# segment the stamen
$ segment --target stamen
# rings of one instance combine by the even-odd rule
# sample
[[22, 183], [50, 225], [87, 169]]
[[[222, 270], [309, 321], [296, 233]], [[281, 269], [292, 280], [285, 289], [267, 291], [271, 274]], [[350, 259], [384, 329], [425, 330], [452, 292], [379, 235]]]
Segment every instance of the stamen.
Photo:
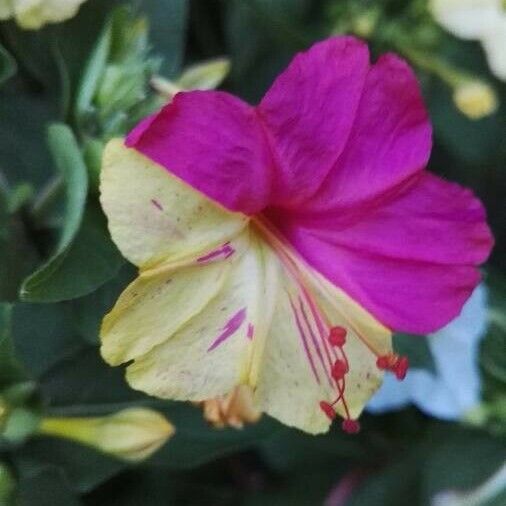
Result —
[[343, 431], [349, 434], [355, 434], [359, 432], [360, 430], [360, 426], [359, 421], [348, 418], [343, 420], [341, 426]]
[[331, 328], [329, 333], [328, 340], [332, 346], [337, 347], [342, 347], [346, 341], [347, 331], [344, 327], [336, 326]]
[[330, 420], [334, 420], [336, 416], [336, 413], [333, 408], [332, 405], [325, 401], [321, 401], [319, 405], [321, 409]]
[[409, 361], [407, 357], [403, 356], [401, 357], [400, 357], [395, 367], [394, 372], [398, 380], [403, 380], [406, 376], [409, 366]]
[[337, 381], [341, 380], [349, 370], [346, 362], [342, 360], [338, 359], [337, 359], [333, 365], [331, 372], [333, 379]]
[[408, 358], [404, 356], [400, 356], [394, 353], [383, 355], [378, 357], [376, 363], [377, 367], [382, 370], [387, 370], [394, 373], [398, 380], [403, 380], [407, 373], [409, 366], [409, 362]]

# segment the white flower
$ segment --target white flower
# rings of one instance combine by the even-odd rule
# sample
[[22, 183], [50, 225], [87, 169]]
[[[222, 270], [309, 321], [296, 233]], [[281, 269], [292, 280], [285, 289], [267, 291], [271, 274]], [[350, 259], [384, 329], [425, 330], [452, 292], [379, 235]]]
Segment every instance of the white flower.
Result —
[[386, 377], [382, 387], [371, 400], [367, 407], [370, 412], [377, 413], [400, 409], [410, 403], [414, 404], [427, 414], [440, 418], [450, 420], [459, 419], [479, 402], [480, 394], [480, 383], [477, 359], [479, 343], [485, 332], [487, 324], [486, 303], [486, 291], [482, 284], [476, 289], [458, 317], [441, 330], [427, 337], [435, 364], [435, 373], [421, 369], [411, 369], [402, 383], [397, 381], [393, 375]]
[[479, 40], [483, 46], [486, 53], [489, 65], [492, 71], [498, 78], [506, 80], [506, 11], [503, 0], [431, 0], [430, 7], [433, 15], [437, 22], [454, 35], [459, 38], [471, 40]]
[[77, 12], [80, 6], [85, 0], [0, 0], [0, 20], [14, 18], [19, 26], [26, 29], [38, 29], [48, 23], [61, 22], [74, 16]]

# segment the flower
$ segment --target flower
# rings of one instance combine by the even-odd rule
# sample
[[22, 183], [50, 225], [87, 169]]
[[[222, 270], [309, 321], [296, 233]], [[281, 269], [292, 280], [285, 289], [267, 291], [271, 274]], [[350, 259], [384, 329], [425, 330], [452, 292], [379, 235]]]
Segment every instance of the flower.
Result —
[[480, 41], [485, 51], [490, 68], [495, 75], [502, 80], [506, 80], [506, 11], [503, 0], [431, 0], [430, 7], [432, 13], [437, 22], [458, 38]]
[[402, 383], [392, 381], [388, 377], [366, 408], [373, 413], [380, 413], [401, 408], [412, 402], [427, 414], [440, 418], [450, 420], [460, 419], [480, 402], [480, 383], [478, 363], [478, 345], [487, 328], [486, 301], [486, 294], [484, 286], [480, 285], [466, 303], [460, 316], [436, 333], [428, 336], [429, 344], [435, 363], [435, 372], [419, 369], [411, 369]]
[[495, 92], [488, 84], [477, 80], [469, 80], [456, 87], [453, 96], [454, 101], [458, 109], [464, 114], [470, 118], [475, 120], [480, 119], [491, 114], [497, 110], [498, 102]]
[[20, 27], [27, 29], [38, 29], [48, 23], [54, 23], [66, 20], [74, 16], [77, 12], [80, 6], [85, 0], [0, 0], [0, 20], [14, 18]]
[[221, 428], [229, 426], [238, 429], [242, 428], [245, 423], [255, 423], [260, 419], [261, 413], [254, 404], [254, 399], [252, 389], [247, 385], [238, 385], [232, 392], [227, 395], [203, 401], [204, 418], [216, 427]]
[[159, 449], [175, 432], [173, 425], [163, 416], [155, 411], [145, 408], [128, 408], [111, 415], [102, 417], [62, 418], [46, 418], [42, 420], [39, 430], [40, 433], [47, 435], [67, 438], [90, 446], [121, 459], [134, 462], [146, 459]]
[[325, 433], [336, 413], [344, 417], [343, 430], [357, 432], [357, 417], [382, 380], [385, 368], [402, 378], [408, 363], [391, 351], [391, 329], [424, 334], [436, 330], [456, 316], [481, 277], [476, 266], [487, 258], [492, 242], [482, 205], [470, 192], [425, 171], [431, 147], [431, 129], [415, 77], [406, 63], [392, 53], [371, 64], [366, 44], [352, 37], [333, 37], [296, 56], [255, 108], [224, 92], [206, 91], [181, 92], [156, 114], [143, 120], [125, 140], [113, 139], [106, 147], [101, 175], [101, 201], [112, 237], [124, 256], [139, 267], [139, 277], [125, 290], [101, 326], [101, 354], [111, 366], [129, 362], [126, 377], [132, 387], [159, 397], [199, 402], [230, 393], [240, 383], [253, 388], [256, 407], [284, 423], [311, 433]]

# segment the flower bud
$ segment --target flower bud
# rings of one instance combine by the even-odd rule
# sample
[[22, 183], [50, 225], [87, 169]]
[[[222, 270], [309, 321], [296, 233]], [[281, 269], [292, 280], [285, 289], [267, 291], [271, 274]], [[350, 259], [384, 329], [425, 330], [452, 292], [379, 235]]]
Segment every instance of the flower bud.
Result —
[[167, 100], [172, 100], [175, 94], [181, 91], [188, 90], [209, 90], [217, 88], [226, 77], [230, 69], [230, 63], [228, 59], [224, 58], [215, 59], [196, 64], [187, 68], [180, 76], [177, 80], [173, 81], [165, 79], [159, 76], [153, 77], [150, 82], [153, 89]]
[[458, 109], [466, 116], [473, 120], [477, 120], [487, 116], [493, 113], [497, 110], [498, 102], [495, 92], [491, 86], [479, 80], [470, 80], [456, 87], [453, 95], [453, 99]]
[[205, 419], [217, 428], [232, 427], [238, 429], [243, 427], [245, 423], [255, 423], [261, 418], [261, 412], [254, 403], [253, 394], [251, 387], [244, 385], [238, 385], [230, 394], [205, 401], [202, 404]]
[[66, 438], [91, 446], [103, 452], [124, 460], [135, 462], [146, 459], [159, 449], [174, 433], [175, 429], [164, 416], [150, 409], [144, 408], [130, 408], [111, 415], [102, 417], [70, 418], [47, 418], [43, 419], [39, 430], [41, 434]]

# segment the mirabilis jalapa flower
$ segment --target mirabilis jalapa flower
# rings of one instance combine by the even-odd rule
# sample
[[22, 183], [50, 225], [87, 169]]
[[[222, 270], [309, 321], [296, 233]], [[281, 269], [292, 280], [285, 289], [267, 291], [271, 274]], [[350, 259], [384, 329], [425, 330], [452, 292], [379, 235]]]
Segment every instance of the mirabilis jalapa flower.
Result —
[[455, 317], [481, 277], [476, 266], [487, 258], [492, 242], [483, 207], [471, 192], [425, 171], [431, 147], [431, 129], [415, 76], [405, 62], [390, 53], [371, 65], [366, 44], [352, 37], [335, 37], [316, 44], [296, 57], [255, 108], [224, 92], [198, 91], [180, 93], [158, 113], [142, 121], [125, 140], [112, 140], [106, 148], [101, 176], [101, 200], [113, 239], [125, 257], [140, 267], [139, 277], [125, 290], [101, 326], [102, 355], [111, 366], [129, 362], [126, 377], [132, 387], [162, 398], [202, 401], [231, 393], [238, 384], [250, 385], [258, 408], [284, 423], [314, 434], [326, 431], [337, 412], [344, 420], [341, 427], [350, 433], [358, 430], [357, 416], [381, 382], [384, 369], [402, 379], [408, 362], [391, 351], [391, 329], [424, 334], [436, 330]]

